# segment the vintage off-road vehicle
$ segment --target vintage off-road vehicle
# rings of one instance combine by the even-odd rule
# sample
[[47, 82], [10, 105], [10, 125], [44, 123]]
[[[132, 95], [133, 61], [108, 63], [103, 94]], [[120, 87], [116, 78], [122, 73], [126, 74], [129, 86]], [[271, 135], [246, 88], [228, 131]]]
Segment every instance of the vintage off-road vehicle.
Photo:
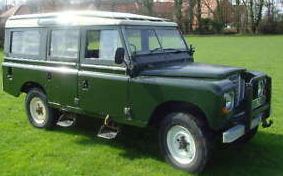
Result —
[[239, 141], [246, 142], [256, 134], [258, 127], [262, 122], [263, 127], [268, 127], [272, 124], [266, 119], [270, 116], [271, 96], [271, 78], [265, 74], [240, 68], [224, 66], [195, 63], [193, 58], [194, 48], [188, 47], [176, 24], [165, 19], [121, 13], [85, 11], [83, 12], [68, 12], [32, 15], [13, 16], [7, 21], [5, 31], [5, 56], [3, 64], [3, 87], [6, 92], [16, 97], [23, 93], [27, 94], [25, 103], [27, 116], [32, 125], [39, 128], [51, 128], [58, 123], [67, 126], [75, 122], [76, 114], [102, 118], [106, 121], [97, 135], [106, 138], [114, 138], [120, 130], [119, 125], [124, 124], [142, 127], [154, 126], [159, 129], [159, 137], [161, 150], [166, 160], [174, 166], [192, 172], [198, 172], [203, 169], [209, 157], [211, 146], [214, 142], [231, 143]]

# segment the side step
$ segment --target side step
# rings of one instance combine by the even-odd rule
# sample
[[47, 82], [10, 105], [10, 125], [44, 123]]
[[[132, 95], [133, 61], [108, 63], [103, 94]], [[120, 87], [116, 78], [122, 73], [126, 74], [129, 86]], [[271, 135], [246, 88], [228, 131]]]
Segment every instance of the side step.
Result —
[[58, 126], [63, 127], [65, 128], [74, 126], [74, 125], [76, 122], [76, 116], [73, 114], [63, 113], [59, 118], [57, 124]]
[[116, 138], [116, 137], [120, 131], [119, 127], [117, 125], [116, 126], [112, 120], [111, 120], [109, 115], [107, 115], [104, 121], [104, 123], [101, 127], [97, 135], [99, 137], [106, 139], [112, 139]]

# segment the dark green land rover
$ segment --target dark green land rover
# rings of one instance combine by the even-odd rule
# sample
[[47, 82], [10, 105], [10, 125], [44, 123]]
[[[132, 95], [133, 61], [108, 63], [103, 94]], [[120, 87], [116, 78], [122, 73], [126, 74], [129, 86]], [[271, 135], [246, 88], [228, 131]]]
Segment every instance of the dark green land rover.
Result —
[[99, 131], [98, 136], [110, 139], [116, 137], [122, 124], [144, 127], [152, 126], [159, 129], [159, 140], [161, 151], [166, 160], [174, 166], [192, 172], [200, 172], [206, 165], [213, 144], [217, 142], [225, 143], [246, 142], [255, 135], [260, 124], [264, 127], [269, 127], [272, 123], [266, 119], [270, 116], [271, 102], [271, 78], [265, 74], [241, 68], [195, 63], [193, 57], [194, 49], [188, 46], [180, 33], [176, 24], [165, 19], [130, 14], [92, 11], [68, 12], [30, 15], [14, 16], [7, 21], [5, 31], [5, 56], [3, 64], [3, 87], [6, 92], [16, 97], [23, 93], [27, 94], [25, 102], [27, 116], [31, 124], [38, 128], [51, 128], [58, 124], [62, 126], [72, 125], [78, 115], [97, 117], [104, 119], [104, 124]]

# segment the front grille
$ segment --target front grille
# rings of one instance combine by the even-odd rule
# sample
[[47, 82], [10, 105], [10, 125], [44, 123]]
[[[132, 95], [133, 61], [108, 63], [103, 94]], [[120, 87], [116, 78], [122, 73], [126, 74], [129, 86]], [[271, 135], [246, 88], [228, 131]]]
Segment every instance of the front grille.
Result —
[[235, 86], [235, 105], [238, 106], [239, 106], [239, 105], [244, 98], [245, 88], [245, 80], [241, 78], [241, 75], [240, 74], [236, 74], [231, 76], [230, 75], [229, 80], [232, 81]]

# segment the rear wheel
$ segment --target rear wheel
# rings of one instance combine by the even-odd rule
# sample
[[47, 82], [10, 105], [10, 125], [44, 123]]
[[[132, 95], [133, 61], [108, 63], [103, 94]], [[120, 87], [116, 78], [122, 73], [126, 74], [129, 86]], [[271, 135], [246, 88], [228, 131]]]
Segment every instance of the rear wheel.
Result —
[[29, 121], [34, 127], [41, 128], [49, 129], [53, 128], [56, 124], [57, 120], [56, 111], [48, 106], [47, 100], [47, 96], [39, 89], [35, 88], [36, 89], [31, 89], [28, 93], [26, 97], [25, 103], [26, 111]]
[[208, 160], [210, 148], [209, 143], [207, 132], [207, 126], [199, 120], [194, 116], [190, 114], [186, 113], [172, 113], [167, 116], [162, 123], [159, 136], [160, 141], [160, 145], [162, 153], [166, 160], [170, 163], [175, 167], [191, 172], [201, 172], [204, 168]]

